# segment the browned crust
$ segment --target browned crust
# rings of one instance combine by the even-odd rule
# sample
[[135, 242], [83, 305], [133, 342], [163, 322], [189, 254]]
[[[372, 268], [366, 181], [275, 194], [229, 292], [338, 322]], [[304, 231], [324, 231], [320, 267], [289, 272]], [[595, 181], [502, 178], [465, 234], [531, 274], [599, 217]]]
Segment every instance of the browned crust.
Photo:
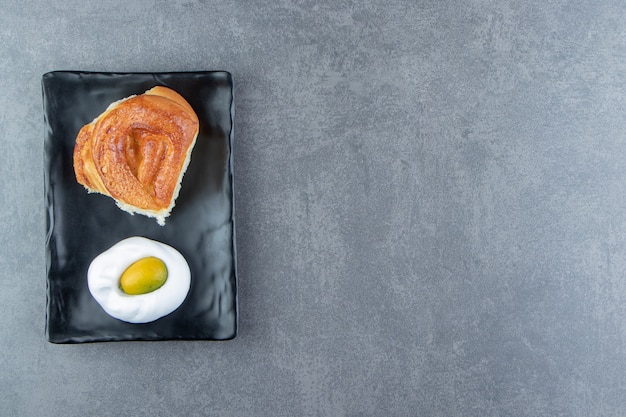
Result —
[[82, 128], [77, 136], [74, 152], [74, 168], [77, 181], [92, 192], [97, 192], [110, 196], [116, 200], [119, 206], [129, 211], [160, 217], [167, 216], [173, 206], [184, 171], [199, 128], [198, 117], [185, 99], [173, 90], [158, 86], [139, 96], [132, 96], [113, 104], [95, 120]]

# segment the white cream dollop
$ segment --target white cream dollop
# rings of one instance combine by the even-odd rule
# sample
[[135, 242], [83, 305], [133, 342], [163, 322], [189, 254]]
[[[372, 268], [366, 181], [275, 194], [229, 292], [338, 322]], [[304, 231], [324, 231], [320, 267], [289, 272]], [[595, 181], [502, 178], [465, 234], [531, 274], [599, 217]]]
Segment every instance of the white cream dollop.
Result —
[[[160, 242], [142, 237], [135, 236], [122, 240], [106, 251], [97, 256], [91, 263], [88, 270], [88, 287], [93, 297], [108, 314], [120, 320], [132, 323], [145, 323], [154, 321], [173, 312], [183, 303], [189, 291], [191, 279], [190, 269], [185, 259], [176, 249]], [[165, 263], [168, 271], [168, 276], [163, 286], [154, 291], [145, 294], [135, 295], [130, 295], [123, 292], [119, 284], [121, 275], [132, 264], [140, 259], [152, 256], [157, 257]]]

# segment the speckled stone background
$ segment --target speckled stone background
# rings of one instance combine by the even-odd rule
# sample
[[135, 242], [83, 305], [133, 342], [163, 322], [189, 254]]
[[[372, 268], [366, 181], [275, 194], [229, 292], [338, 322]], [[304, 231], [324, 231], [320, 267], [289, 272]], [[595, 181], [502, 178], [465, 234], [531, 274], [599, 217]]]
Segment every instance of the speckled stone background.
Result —
[[[4, 1], [0, 16], [0, 416], [626, 416], [626, 6], [623, 1], [368, 1], [360, 2], [274, 1]], [[231, 342], [128, 342], [82, 345], [54, 345], [46, 342], [43, 185], [43, 122], [40, 79], [44, 72], [64, 69], [125, 71], [229, 70], [236, 81], [235, 160], [240, 313], [239, 336]]]

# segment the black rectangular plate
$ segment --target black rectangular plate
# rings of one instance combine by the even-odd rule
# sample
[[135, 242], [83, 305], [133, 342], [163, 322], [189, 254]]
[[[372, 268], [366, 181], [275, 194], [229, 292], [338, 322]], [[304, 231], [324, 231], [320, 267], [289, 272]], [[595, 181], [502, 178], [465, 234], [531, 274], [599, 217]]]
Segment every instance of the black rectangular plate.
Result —
[[[49, 341], [55, 343], [73, 343], [134, 340], [227, 340], [237, 335], [237, 291], [232, 162], [233, 123], [234, 111], [233, 81], [231, 73], [220, 71], [159, 73], [103, 73], [72, 71], [57, 71], [44, 74], [42, 80], [45, 126], [44, 151], [44, 165], [46, 224], [47, 314], [46, 332]], [[90, 194], [76, 181], [73, 169], [73, 152], [76, 136], [81, 127], [100, 115], [111, 103], [134, 94], [140, 94], [157, 85], [169, 87], [181, 94], [193, 107], [200, 120], [199, 133], [176, 205], [164, 226], [159, 226], [154, 219], [139, 215], [131, 215], [119, 209], [112, 198], [98, 194]], [[115, 319], [104, 312], [91, 295], [87, 285], [87, 269], [94, 258], [121, 240], [131, 236], [141, 236], [159, 241], [174, 247], [185, 257], [191, 270], [191, 287], [187, 298], [179, 308], [169, 315], [150, 323], [132, 324]]]

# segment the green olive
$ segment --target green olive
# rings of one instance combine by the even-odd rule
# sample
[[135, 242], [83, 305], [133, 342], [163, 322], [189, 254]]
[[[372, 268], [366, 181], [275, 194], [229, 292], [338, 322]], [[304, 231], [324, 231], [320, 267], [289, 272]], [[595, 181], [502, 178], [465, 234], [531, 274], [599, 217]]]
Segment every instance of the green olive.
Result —
[[130, 295], [136, 295], [149, 293], [156, 290], [162, 286], [167, 281], [168, 271], [166, 265], [161, 259], [154, 257], [147, 257], [138, 260], [129, 266], [123, 273], [120, 279], [120, 286], [123, 292]]

